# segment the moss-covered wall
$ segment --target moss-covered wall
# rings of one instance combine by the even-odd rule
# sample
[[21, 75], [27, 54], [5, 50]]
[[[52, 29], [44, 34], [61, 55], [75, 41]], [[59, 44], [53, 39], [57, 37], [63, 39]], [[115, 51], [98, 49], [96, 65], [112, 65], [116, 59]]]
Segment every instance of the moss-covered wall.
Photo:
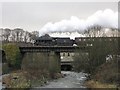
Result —
[[23, 58], [21, 68], [24, 70], [38, 70], [38, 69], [42, 71], [42, 70], [46, 70], [50, 72], [51, 73], [55, 73], [60, 72], [60, 54], [59, 53], [51, 52], [47, 53], [49, 52], [43, 53], [36, 52], [32, 53], [25, 53]]
[[49, 71], [52, 73], [57, 73], [61, 71], [60, 58], [60, 53], [50, 52], [49, 55]]
[[48, 53], [25, 53], [22, 61], [22, 65], [21, 68], [25, 70], [34, 69], [41, 69], [42, 70], [48, 68], [48, 62], [49, 64], [48, 59]]

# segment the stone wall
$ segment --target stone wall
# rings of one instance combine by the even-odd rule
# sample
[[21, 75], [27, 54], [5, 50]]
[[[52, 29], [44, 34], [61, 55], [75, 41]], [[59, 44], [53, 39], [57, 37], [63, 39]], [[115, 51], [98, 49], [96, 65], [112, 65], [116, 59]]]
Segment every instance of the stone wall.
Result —
[[40, 71], [45, 70], [46, 70], [50, 72], [51, 73], [55, 73], [60, 72], [61, 68], [60, 70], [60, 57], [59, 53], [52, 52], [46, 53], [48, 52], [44, 53], [35, 52], [33, 53], [25, 53], [23, 57], [21, 68], [24, 70], [42, 70]]

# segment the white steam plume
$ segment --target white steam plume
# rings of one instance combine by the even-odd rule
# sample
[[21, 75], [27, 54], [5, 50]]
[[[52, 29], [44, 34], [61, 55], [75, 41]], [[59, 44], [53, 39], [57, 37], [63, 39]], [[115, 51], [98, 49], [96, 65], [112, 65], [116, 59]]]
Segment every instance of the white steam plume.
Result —
[[89, 26], [94, 25], [98, 25], [106, 27], [110, 27], [117, 28], [118, 26], [118, 12], [115, 12], [110, 9], [105, 9], [104, 11], [100, 10], [95, 13], [87, 18], [86, 20], [80, 19], [79, 18], [75, 16], [71, 16], [70, 20], [62, 20], [58, 22], [54, 23], [50, 22], [43, 26], [40, 30], [40, 35], [42, 35], [48, 33], [63, 32], [82, 32]]

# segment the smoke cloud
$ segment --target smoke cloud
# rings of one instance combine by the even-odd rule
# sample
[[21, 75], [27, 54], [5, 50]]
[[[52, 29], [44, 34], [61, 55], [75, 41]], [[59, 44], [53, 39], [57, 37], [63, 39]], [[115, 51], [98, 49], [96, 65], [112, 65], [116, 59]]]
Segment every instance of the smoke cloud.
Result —
[[117, 28], [118, 26], [118, 12], [115, 12], [110, 9], [104, 9], [106, 10], [101, 11], [103, 10], [100, 10], [96, 12], [92, 15], [87, 18], [86, 20], [84, 19], [79, 19], [79, 18], [75, 16], [70, 16], [72, 17], [68, 20], [62, 20], [58, 22], [55, 23], [49, 22], [40, 29], [40, 35], [42, 35], [48, 33], [55, 33], [59, 32], [57, 33], [66, 32], [72, 33], [73, 32], [77, 32], [81, 33], [84, 32], [85, 29], [90, 26], [95, 25], [99, 25], [105, 27], [110, 27]]

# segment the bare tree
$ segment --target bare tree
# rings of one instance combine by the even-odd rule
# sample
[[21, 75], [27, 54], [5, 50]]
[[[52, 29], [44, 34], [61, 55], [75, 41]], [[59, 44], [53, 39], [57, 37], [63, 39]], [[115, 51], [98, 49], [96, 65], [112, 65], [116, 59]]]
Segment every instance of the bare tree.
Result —
[[16, 35], [16, 41], [18, 41], [19, 43], [20, 39], [20, 38], [22, 34], [23, 29], [17, 28], [15, 29], [14, 30], [14, 31]]
[[31, 38], [33, 41], [33, 43], [38, 36], [39, 38], [39, 32], [38, 31], [35, 31], [31, 32], [31, 35], [32, 33]]
[[21, 42], [34, 42], [34, 41], [38, 36], [39, 38], [39, 33], [40, 32], [36, 31], [31, 32], [25, 31], [24, 30], [20, 28], [16, 28], [12, 30], [7, 28], [6, 29], [0, 28], [0, 40], [3, 41], [8, 41]]
[[5, 30], [4, 28], [2, 32], [2, 36], [6, 42], [7, 40], [8, 42], [10, 34], [11, 30], [7, 28]]
[[0, 41], [3, 41], [3, 28], [0, 28]]
[[16, 41], [16, 36], [14, 31], [12, 29], [11, 31], [11, 41]]
[[28, 33], [29, 41], [30, 42], [32, 42], [32, 33]]
[[92, 26], [91, 26], [86, 29], [84, 33], [86, 36], [93, 37], [100, 37], [101, 34], [100, 33], [102, 29], [102, 26], [96, 25]]
[[118, 29], [116, 28], [110, 28], [112, 33], [111, 32], [112, 35], [110, 36], [114, 37], [118, 37]]
[[23, 42], [23, 36], [25, 31], [21, 29], [19, 35], [19, 41]]
[[24, 41], [25, 43], [29, 42], [29, 33], [30, 32], [26, 31], [24, 33]]

